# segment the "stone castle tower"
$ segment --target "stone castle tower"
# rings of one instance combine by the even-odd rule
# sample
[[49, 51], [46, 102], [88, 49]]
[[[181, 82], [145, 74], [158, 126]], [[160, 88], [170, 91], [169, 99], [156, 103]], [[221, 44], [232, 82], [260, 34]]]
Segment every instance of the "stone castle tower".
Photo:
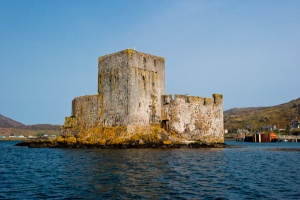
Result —
[[222, 95], [214, 94], [212, 98], [205, 98], [182, 95], [175, 95], [173, 100], [172, 95], [165, 95], [165, 71], [164, 58], [143, 53], [131, 49], [127, 49], [119, 52], [99, 57], [98, 62], [98, 94], [79, 97], [76, 97], [72, 102], [72, 116], [66, 118], [62, 131], [62, 135], [78, 135], [79, 131], [82, 135], [88, 137], [91, 132], [100, 132], [113, 127], [122, 127], [123, 132], [128, 136], [133, 135], [137, 129], [145, 133], [155, 127], [160, 127], [162, 132], [175, 134], [179, 138], [186, 140], [198, 140], [211, 143], [224, 142], [223, 121]]

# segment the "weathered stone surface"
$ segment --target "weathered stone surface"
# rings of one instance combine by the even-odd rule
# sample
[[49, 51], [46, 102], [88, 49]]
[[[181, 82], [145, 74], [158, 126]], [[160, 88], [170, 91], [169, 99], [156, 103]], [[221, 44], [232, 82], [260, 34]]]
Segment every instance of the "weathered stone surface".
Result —
[[124, 145], [124, 141], [131, 141], [133, 137], [140, 141], [167, 145], [183, 143], [180, 141], [194, 141], [210, 143], [224, 143], [223, 120], [222, 95], [214, 94], [212, 98], [206, 98], [182, 95], [175, 95], [174, 100], [171, 95], [165, 95], [165, 73], [164, 58], [143, 53], [130, 49], [119, 52], [99, 57], [98, 62], [98, 94], [79, 97], [75, 98], [72, 103], [72, 116], [66, 118], [62, 131], [62, 136], [66, 137], [73, 136], [80, 140], [97, 143], [115, 145], [120, 144]]
[[204, 98], [192, 96], [180, 95], [175, 95], [174, 101], [171, 95], [164, 95], [163, 97], [162, 122], [166, 130], [174, 130], [183, 137], [195, 140], [202, 141], [210, 143], [224, 142], [223, 125], [222, 95], [214, 94], [212, 99], [208, 98]]

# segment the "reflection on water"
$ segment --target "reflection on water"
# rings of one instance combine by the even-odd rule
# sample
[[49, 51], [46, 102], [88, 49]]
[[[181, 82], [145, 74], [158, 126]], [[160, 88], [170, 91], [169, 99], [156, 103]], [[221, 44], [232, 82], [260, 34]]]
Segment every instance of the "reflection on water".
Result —
[[250, 199], [300, 199], [300, 169], [299, 165], [300, 155], [300, 143], [273, 143], [265, 144], [232, 142], [231, 144], [242, 146], [239, 148], [211, 149], [119, 149], [102, 150], [74, 149], [30, 149], [22, 147], [15, 147], [13, 142], [0, 142], [1, 159], [0, 164], [0, 198], [15, 198], [19, 199], [50, 198], [62, 199], [67, 198], [98, 199], [131, 199], [135, 198], [146, 199]]

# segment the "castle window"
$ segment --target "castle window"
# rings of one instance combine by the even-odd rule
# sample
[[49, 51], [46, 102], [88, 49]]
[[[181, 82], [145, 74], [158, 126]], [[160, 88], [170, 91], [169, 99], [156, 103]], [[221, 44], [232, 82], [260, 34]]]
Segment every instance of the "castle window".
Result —
[[164, 96], [164, 103], [165, 105], [170, 103], [170, 99], [169, 96]]
[[147, 58], [143, 57], [143, 62], [146, 63], [146, 59]]
[[169, 120], [162, 120], [161, 128], [166, 129], [164, 130], [169, 131], [170, 130], [169, 125]]
[[154, 60], [154, 66], [156, 66], [156, 60]]
[[143, 86], [144, 84], [144, 89], [146, 89], [146, 83], [145, 76], [142, 76]]

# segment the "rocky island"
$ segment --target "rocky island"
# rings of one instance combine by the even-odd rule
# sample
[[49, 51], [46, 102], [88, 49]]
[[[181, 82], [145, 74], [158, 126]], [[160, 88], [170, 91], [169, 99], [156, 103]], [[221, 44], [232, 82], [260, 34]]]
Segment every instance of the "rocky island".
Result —
[[71, 116], [65, 118], [65, 122], [61, 129], [61, 136], [55, 140], [47, 141], [29, 141], [19, 144], [31, 147], [58, 147], [81, 148], [169, 148], [192, 147], [224, 147], [223, 106], [223, 96], [220, 94], [213, 94], [211, 98], [205, 98], [196, 96], [182, 95], [171, 95], [165, 94], [165, 58], [144, 53], [131, 49], [127, 49], [122, 51], [107, 55], [98, 58], [98, 94], [76, 97], [72, 102], [72, 112]]

